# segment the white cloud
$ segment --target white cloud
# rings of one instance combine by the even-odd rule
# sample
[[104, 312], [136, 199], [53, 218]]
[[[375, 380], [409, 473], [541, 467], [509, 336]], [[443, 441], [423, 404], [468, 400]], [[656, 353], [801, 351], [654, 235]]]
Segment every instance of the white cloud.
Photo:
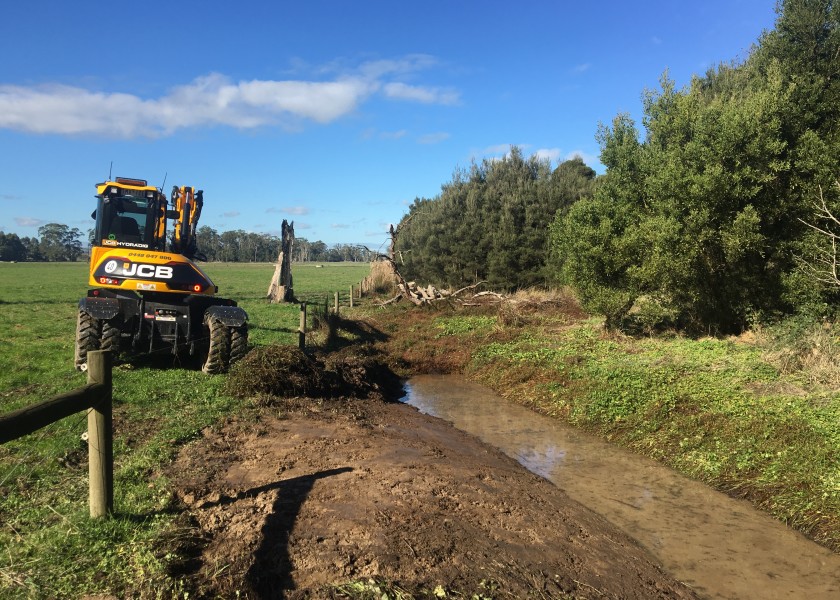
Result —
[[294, 215], [305, 215], [309, 214], [309, 208], [304, 206], [291, 206], [287, 207], [273, 207], [266, 209], [266, 213], [276, 213]]
[[230, 212], [225, 212], [220, 215], [221, 217], [228, 218], [234, 218], [242, 214], [238, 211], [228, 211]]
[[379, 79], [389, 75], [396, 75], [403, 76], [431, 68], [437, 65], [437, 59], [430, 55], [422, 54], [411, 54], [398, 59], [385, 59], [365, 62], [357, 70], [360, 75], [366, 78], [373, 79]]
[[404, 129], [401, 130], [388, 132], [383, 131], [379, 133], [379, 138], [385, 140], [396, 140], [400, 139], [404, 137], [408, 134], [408, 131]]
[[14, 219], [18, 226], [25, 227], [39, 227], [47, 222], [44, 220], [31, 217], [17, 217]]
[[538, 159], [547, 159], [553, 163], [556, 163], [559, 159], [561, 155], [561, 150], [558, 148], [552, 148], [550, 149], [540, 149], [536, 150], [533, 154], [537, 156]]
[[570, 160], [578, 156], [584, 163], [593, 168], [601, 163], [600, 162], [598, 157], [580, 150], [575, 150], [570, 152], [565, 156], [564, 160]]
[[587, 71], [591, 68], [591, 63], [584, 63], [578, 65], [574, 67], [573, 71], [576, 73], [583, 73]]
[[505, 156], [510, 153], [511, 144], [500, 144], [496, 145], [487, 147], [478, 154], [484, 155], [493, 156]]
[[305, 215], [309, 214], [309, 208], [304, 206], [292, 206], [290, 207], [284, 207], [282, 210], [288, 214], [293, 215]]
[[418, 143], [423, 144], [434, 144], [439, 143], [448, 139], [452, 136], [446, 132], [439, 132], [437, 133], [427, 134], [422, 136], [418, 139]]
[[563, 161], [579, 157], [588, 165], [594, 168], [600, 164], [598, 157], [580, 150], [575, 150], [564, 153], [562, 149], [558, 148], [543, 148], [531, 151], [531, 145], [527, 144], [501, 144], [487, 147], [480, 151], [474, 155], [489, 161], [496, 161], [509, 158], [511, 147], [516, 146], [521, 149], [523, 153], [526, 157], [534, 155], [539, 159], [549, 159], [555, 166]]
[[650, 41], [655, 45], [661, 45], [663, 40], [656, 36], [653, 36]]
[[162, 97], [146, 99], [127, 93], [93, 91], [79, 87], [53, 84], [34, 86], [0, 85], [0, 128], [43, 134], [77, 135], [92, 134], [115, 138], [154, 137], [169, 135], [183, 128], [221, 126], [248, 129], [269, 126], [297, 127], [305, 120], [325, 125], [352, 113], [374, 94], [381, 94], [388, 99], [447, 105], [457, 103], [459, 96], [455, 91], [388, 80], [426, 69], [434, 64], [434, 59], [424, 55], [413, 55], [402, 59], [368, 62], [326, 81], [282, 80], [255, 80], [234, 82], [221, 74], [213, 73], [175, 87]]
[[399, 82], [395, 82], [386, 84], [383, 89], [385, 96], [394, 99], [406, 100], [428, 104], [434, 104], [453, 105], [458, 103], [460, 99], [459, 94], [454, 91], [437, 88], [420, 86], [413, 86]]
[[332, 223], [330, 227], [334, 229], [347, 229], [351, 226], [347, 224], [336, 223]]

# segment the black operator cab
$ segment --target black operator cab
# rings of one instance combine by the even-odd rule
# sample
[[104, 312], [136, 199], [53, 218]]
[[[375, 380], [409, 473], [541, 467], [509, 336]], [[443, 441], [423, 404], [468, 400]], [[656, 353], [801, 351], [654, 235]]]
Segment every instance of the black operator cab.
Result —
[[109, 247], [121, 247], [165, 251], [165, 233], [167, 201], [163, 194], [144, 180], [118, 178], [97, 185], [97, 209], [94, 215], [96, 220], [94, 245]]

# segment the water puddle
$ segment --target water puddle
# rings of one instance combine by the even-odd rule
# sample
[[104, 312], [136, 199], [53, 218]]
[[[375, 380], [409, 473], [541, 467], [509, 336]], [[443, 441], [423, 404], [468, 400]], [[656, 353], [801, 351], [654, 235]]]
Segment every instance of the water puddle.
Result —
[[424, 412], [438, 417], [502, 450], [532, 471], [550, 480], [573, 498], [606, 518], [644, 546], [672, 576], [688, 584], [702, 597], [720, 599], [840, 599], [840, 556], [814, 543], [746, 503], [717, 492], [700, 483], [688, 479], [651, 460], [626, 451], [505, 400], [488, 389], [455, 376], [419, 376], [408, 381], [406, 402]]

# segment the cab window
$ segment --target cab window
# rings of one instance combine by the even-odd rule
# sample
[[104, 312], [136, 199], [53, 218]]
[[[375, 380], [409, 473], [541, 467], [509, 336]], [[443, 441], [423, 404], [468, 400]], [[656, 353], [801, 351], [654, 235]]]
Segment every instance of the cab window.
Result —
[[154, 233], [154, 223], [149, 227], [149, 207], [146, 199], [127, 196], [110, 197], [105, 205], [101, 227], [101, 235], [102, 243], [110, 245], [135, 244], [145, 247], [151, 247]]

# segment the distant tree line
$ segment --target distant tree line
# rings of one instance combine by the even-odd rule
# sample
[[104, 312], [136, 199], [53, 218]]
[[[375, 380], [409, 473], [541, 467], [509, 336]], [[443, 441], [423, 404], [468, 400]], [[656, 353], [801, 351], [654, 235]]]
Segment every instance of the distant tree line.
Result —
[[84, 247], [82, 243], [82, 233], [76, 228], [70, 228], [66, 225], [55, 223], [51, 223], [38, 228], [38, 237], [20, 237], [16, 234], [0, 232], [0, 261], [74, 261], [84, 254]]
[[[281, 238], [271, 234], [247, 232], [242, 230], [227, 231], [220, 233], [208, 226], [202, 226], [197, 229], [197, 246], [209, 261], [238, 262], [276, 262], [281, 245]], [[294, 241], [292, 261], [297, 262], [367, 262], [371, 260], [371, 252], [362, 246], [347, 244], [337, 244], [330, 246], [321, 241], [310, 242], [306, 238], [296, 237]]]
[[784, 0], [778, 3], [776, 27], [762, 35], [743, 62], [718, 65], [679, 90], [665, 73], [659, 90], [644, 93], [642, 133], [630, 117], [622, 113], [596, 131], [606, 172], [598, 178], [579, 161], [563, 163], [553, 171], [534, 157], [526, 160], [516, 148], [502, 161], [485, 161], [455, 175], [434, 199], [417, 199], [401, 223], [396, 249], [406, 277], [456, 284], [487, 280], [493, 285], [516, 288], [538, 283], [572, 285], [587, 310], [605, 316], [611, 328], [639, 322], [648, 327], [666, 326], [699, 332], [734, 332], [754, 323], [798, 312], [832, 317], [840, 299], [837, 285], [823, 285], [806, 266], [826, 255], [826, 245], [837, 241], [808, 226], [821, 216], [814, 203], [821, 198], [836, 216], [840, 207], [840, 187], [834, 184], [840, 174], [840, 3], [832, 0]]
[[[20, 237], [16, 234], [0, 232], [0, 261], [75, 261], [85, 256], [87, 247], [82, 242], [82, 234], [78, 229], [54, 222], [38, 228], [38, 237]], [[219, 232], [208, 226], [201, 226], [197, 232], [197, 244], [200, 251], [204, 253], [208, 261], [243, 262], [275, 262], [280, 248], [280, 237], [268, 234], [260, 234], [239, 230]], [[372, 253], [362, 246], [343, 244], [328, 246], [323, 241], [310, 242], [304, 238], [296, 238], [293, 248], [293, 260], [303, 262], [366, 262], [372, 260]], [[88, 244], [92, 238], [92, 230], [88, 235]]]

